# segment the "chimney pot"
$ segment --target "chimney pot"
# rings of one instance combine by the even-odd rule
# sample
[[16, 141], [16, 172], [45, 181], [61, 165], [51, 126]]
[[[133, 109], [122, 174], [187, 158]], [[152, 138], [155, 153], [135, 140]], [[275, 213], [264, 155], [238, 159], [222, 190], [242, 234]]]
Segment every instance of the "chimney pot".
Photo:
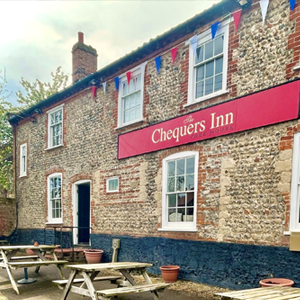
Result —
[[78, 42], [83, 44], [84, 42], [84, 33], [82, 32], [78, 32]]

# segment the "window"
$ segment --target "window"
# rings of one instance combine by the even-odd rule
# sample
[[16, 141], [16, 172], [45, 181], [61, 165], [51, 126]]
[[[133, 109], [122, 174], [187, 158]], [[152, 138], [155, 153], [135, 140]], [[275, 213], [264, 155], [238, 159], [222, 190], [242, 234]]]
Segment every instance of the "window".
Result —
[[25, 143], [20, 146], [20, 177], [28, 175], [27, 174], [27, 144]]
[[198, 164], [199, 156], [198, 152], [182, 152], [169, 156], [163, 160], [163, 188], [162, 211], [162, 226], [161, 230], [188, 231], [192, 231], [196, 230], [196, 210], [197, 208], [196, 204], [197, 184]]
[[51, 148], [61, 146], [63, 143], [63, 109], [62, 105], [60, 106], [55, 108], [49, 111], [48, 112], [48, 148]]
[[51, 222], [60, 223], [62, 222], [62, 195], [61, 191], [62, 183], [62, 176], [60, 173], [56, 173], [51, 175], [48, 177], [48, 220], [51, 224]]
[[226, 93], [227, 70], [228, 52], [228, 26], [229, 21], [220, 24], [214, 39], [211, 36], [211, 28], [198, 36], [196, 54], [190, 44], [189, 54], [190, 52], [189, 71], [188, 102], [190, 104], [201, 101]]
[[292, 171], [291, 194], [290, 228], [290, 231], [300, 231], [300, 155], [299, 157], [300, 149], [300, 132], [294, 135], [293, 158]]
[[131, 72], [131, 79], [129, 85], [128, 83], [126, 74], [123, 74], [120, 78], [119, 100], [118, 111], [118, 127], [126, 126], [139, 121], [143, 120], [143, 101], [144, 79], [145, 63], [134, 69]]
[[108, 179], [107, 180], [107, 186], [106, 188], [107, 192], [118, 192], [119, 190], [119, 178], [117, 177], [113, 177]]

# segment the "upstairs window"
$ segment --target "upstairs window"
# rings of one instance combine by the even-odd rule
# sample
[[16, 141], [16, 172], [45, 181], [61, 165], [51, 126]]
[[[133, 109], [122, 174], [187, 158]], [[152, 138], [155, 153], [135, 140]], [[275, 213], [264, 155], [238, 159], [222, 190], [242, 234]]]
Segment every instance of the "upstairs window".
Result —
[[20, 145], [20, 177], [28, 175], [27, 174], [27, 143]]
[[162, 226], [161, 230], [180, 231], [196, 231], [196, 213], [197, 205], [196, 207], [197, 184], [198, 164], [199, 156], [198, 152], [182, 152], [170, 156], [164, 159], [163, 164], [163, 198], [162, 202], [163, 206], [162, 213]]
[[57, 173], [50, 175], [48, 178], [48, 221], [51, 223], [61, 223], [62, 221], [62, 177], [61, 173]]
[[136, 68], [131, 71], [131, 79], [128, 85], [126, 73], [120, 76], [120, 80], [119, 99], [118, 112], [118, 127], [126, 126], [139, 121], [143, 120], [143, 99], [144, 79], [145, 63]]
[[190, 44], [189, 78], [188, 95], [188, 104], [199, 102], [222, 94], [226, 92], [227, 71], [228, 51], [228, 24], [220, 24], [214, 39], [211, 36], [211, 28], [198, 36], [196, 54]]
[[63, 145], [63, 108], [64, 107], [60, 106], [56, 108], [49, 111], [48, 112], [48, 148], [52, 148], [57, 147]]

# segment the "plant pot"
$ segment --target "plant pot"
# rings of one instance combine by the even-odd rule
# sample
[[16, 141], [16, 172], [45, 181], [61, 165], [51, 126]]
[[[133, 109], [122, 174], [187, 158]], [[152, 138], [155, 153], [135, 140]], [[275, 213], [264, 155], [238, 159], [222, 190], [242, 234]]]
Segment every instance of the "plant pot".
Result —
[[89, 249], [84, 251], [86, 260], [88, 264], [92, 264], [99, 263], [101, 260], [103, 252], [103, 250], [97, 249]]
[[280, 286], [286, 286], [291, 287], [294, 283], [294, 281], [289, 279], [283, 278], [268, 278], [260, 281], [259, 284], [263, 287]]
[[166, 283], [170, 283], [178, 281], [177, 280], [180, 267], [176, 265], [167, 265], [165, 266], [161, 266], [160, 268], [162, 275], [163, 278]]
[[[24, 250], [26, 251], [27, 255], [35, 255], [35, 253], [30, 249], [28, 249]], [[39, 244], [36, 240], [34, 243], [34, 246], [39, 246]]]

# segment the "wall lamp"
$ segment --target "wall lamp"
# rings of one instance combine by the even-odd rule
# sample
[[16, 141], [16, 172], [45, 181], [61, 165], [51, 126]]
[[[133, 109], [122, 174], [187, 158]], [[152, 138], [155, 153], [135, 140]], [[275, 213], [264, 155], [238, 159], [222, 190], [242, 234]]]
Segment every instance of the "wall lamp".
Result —
[[34, 110], [34, 112], [41, 115], [43, 113], [41, 108], [38, 108]]
[[251, 6], [251, 0], [237, 0], [237, 1], [240, 5], [242, 8], [243, 9], [248, 7]]

